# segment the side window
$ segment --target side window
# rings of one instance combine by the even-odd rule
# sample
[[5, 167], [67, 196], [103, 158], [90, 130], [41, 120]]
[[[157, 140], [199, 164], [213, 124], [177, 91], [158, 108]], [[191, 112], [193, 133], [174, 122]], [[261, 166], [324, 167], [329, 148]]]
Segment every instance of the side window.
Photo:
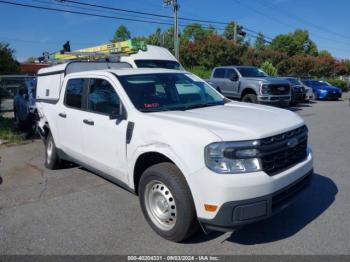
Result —
[[225, 78], [229, 79], [233, 79], [232, 78], [237, 76], [237, 74], [235, 70], [233, 69], [227, 69], [226, 72]]
[[225, 69], [221, 68], [219, 68], [215, 69], [215, 71], [213, 77], [216, 78], [224, 78], [225, 76]]
[[85, 80], [83, 79], [72, 79], [68, 81], [65, 93], [65, 105], [67, 105], [67, 106], [79, 109], [82, 107], [82, 96], [84, 88], [84, 84]]
[[108, 115], [110, 115], [113, 113], [119, 113], [120, 107], [120, 100], [116, 92], [111, 84], [107, 81], [103, 79], [90, 79], [89, 89], [88, 96], [88, 110], [90, 111]]

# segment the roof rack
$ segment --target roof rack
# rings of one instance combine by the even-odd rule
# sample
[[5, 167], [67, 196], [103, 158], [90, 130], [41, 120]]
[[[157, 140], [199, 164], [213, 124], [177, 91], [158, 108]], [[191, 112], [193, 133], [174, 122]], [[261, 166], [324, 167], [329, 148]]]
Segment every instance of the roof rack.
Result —
[[71, 52], [70, 49], [69, 41], [64, 44], [63, 49], [59, 52], [54, 53], [50, 55], [45, 52], [43, 57], [38, 59], [47, 60], [53, 60], [53, 62], [62, 61], [64, 62], [74, 60], [100, 61], [111, 61], [119, 61], [120, 56], [126, 56], [137, 53], [140, 50], [147, 51], [147, 46], [144, 41], [132, 40], [127, 40], [123, 41], [103, 44], [101, 45], [76, 50]]

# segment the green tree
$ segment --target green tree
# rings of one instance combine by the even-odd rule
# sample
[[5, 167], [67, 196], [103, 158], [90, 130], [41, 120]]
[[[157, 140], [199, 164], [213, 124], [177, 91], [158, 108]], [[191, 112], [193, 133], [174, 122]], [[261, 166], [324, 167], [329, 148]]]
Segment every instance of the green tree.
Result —
[[261, 69], [265, 72], [270, 76], [277, 76], [277, 69], [275, 68], [271, 62], [267, 61], [265, 61], [265, 62], [261, 64]]
[[147, 43], [153, 45], [162, 46], [163, 35], [160, 28], [157, 28], [155, 32], [150, 35], [147, 40]]
[[34, 62], [38, 59], [34, 57], [30, 57], [26, 59], [25, 63], [36, 63]]
[[17, 72], [20, 70], [19, 63], [15, 60], [14, 56], [15, 50], [10, 47], [9, 44], [5, 43], [0, 43], [0, 74]]
[[205, 70], [212, 70], [212, 68], [216, 66], [223, 65], [242, 64], [244, 55], [247, 51], [248, 47], [244, 45], [240, 45], [236, 44], [232, 41], [226, 39], [221, 36], [215, 35], [204, 37], [197, 41], [193, 42], [188, 42], [188, 44], [180, 49], [181, 53], [182, 60], [181, 61], [185, 67], [192, 68], [198, 66]]
[[284, 52], [290, 56], [297, 55], [306, 54], [316, 56], [318, 53], [316, 44], [310, 39], [308, 31], [299, 29], [298, 28], [295, 32], [287, 34], [281, 34], [275, 37], [270, 45], [270, 49], [277, 51]]
[[224, 30], [223, 36], [227, 39], [229, 40], [233, 40], [234, 39], [235, 31], [235, 23], [236, 22], [233, 21], [229, 22], [226, 26]]
[[181, 43], [184, 44], [188, 43], [190, 41], [195, 42], [193, 41], [197, 41], [202, 38], [217, 34], [217, 33], [214, 27], [210, 25], [209, 24], [208, 28], [202, 28], [204, 27], [200, 24], [196, 23], [193, 23], [188, 25], [184, 28], [180, 38]]
[[255, 44], [254, 45], [254, 49], [255, 47], [256, 51], [258, 51], [262, 50], [266, 48], [265, 38], [263, 34], [259, 32], [256, 38]]
[[131, 38], [131, 34], [129, 30], [128, 30], [126, 26], [122, 25], [120, 25], [117, 29], [111, 42], [115, 42], [127, 40]]
[[331, 57], [332, 56], [330, 52], [326, 50], [321, 50], [318, 55], [319, 56], [327, 56]]

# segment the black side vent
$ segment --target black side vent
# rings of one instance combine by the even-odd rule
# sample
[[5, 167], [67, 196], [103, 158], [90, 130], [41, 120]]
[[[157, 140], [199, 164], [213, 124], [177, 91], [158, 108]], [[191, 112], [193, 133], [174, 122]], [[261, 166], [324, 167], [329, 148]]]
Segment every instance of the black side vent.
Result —
[[134, 122], [128, 122], [126, 134], [126, 142], [128, 145], [131, 141], [134, 128], [135, 125]]

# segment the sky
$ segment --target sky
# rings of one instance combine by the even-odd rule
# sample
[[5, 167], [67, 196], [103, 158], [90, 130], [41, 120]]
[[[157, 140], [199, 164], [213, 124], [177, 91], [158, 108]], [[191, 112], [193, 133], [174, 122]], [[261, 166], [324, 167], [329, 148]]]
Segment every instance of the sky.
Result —
[[[247, 28], [262, 33], [266, 36], [273, 37], [279, 34], [291, 32], [298, 28], [308, 30], [312, 39], [317, 45], [320, 50], [327, 49], [334, 57], [350, 59], [350, 20], [349, 16], [350, 0], [219, 0], [178, 0], [180, 6], [179, 17], [226, 22], [233, 20]], [[104, 43], [111, 39], [117, 27], [123, 24], [130, 30], [133, 36], [149, 35], [158, 27], [166, 30], [167, 25], [161, 25], [121, 20], [109, 19], [27, 8], [5, 4], [0, 2], [0, 42], [9, 43], [16, 51], [15, 56], [19, 61], [23, 61], [30, 57], [39, 57], [44, 51], [53, 52], [60, 50], [65, 41], [70, 40], [72, 50]], [[163, 6], [163, 0], [75, 0], [82, 2], [107, 6], [124, 9], [173, 16], [172, 8]], [[10, 2], [64, 9], [69, 7], [59, 6], [60, 2], [56, 0], [5, 0]], [[130, 17], [138, 15], [125, 13], [113, 13], [109, 10], [105, 10], [106, 13], [89, 10], [80, 10], [80, 11], [124, 18], [143, 19], [143, 18]], [[215, 25], [220, 29], [225, 25]], [[183, 24], [188, 21], [179, 21]], [[158, 20], [165, 18], [154, 18]], [[165, 22], [172, 22], [170, 19]], [[254, 37], [250, 40], [254, 42]]]

